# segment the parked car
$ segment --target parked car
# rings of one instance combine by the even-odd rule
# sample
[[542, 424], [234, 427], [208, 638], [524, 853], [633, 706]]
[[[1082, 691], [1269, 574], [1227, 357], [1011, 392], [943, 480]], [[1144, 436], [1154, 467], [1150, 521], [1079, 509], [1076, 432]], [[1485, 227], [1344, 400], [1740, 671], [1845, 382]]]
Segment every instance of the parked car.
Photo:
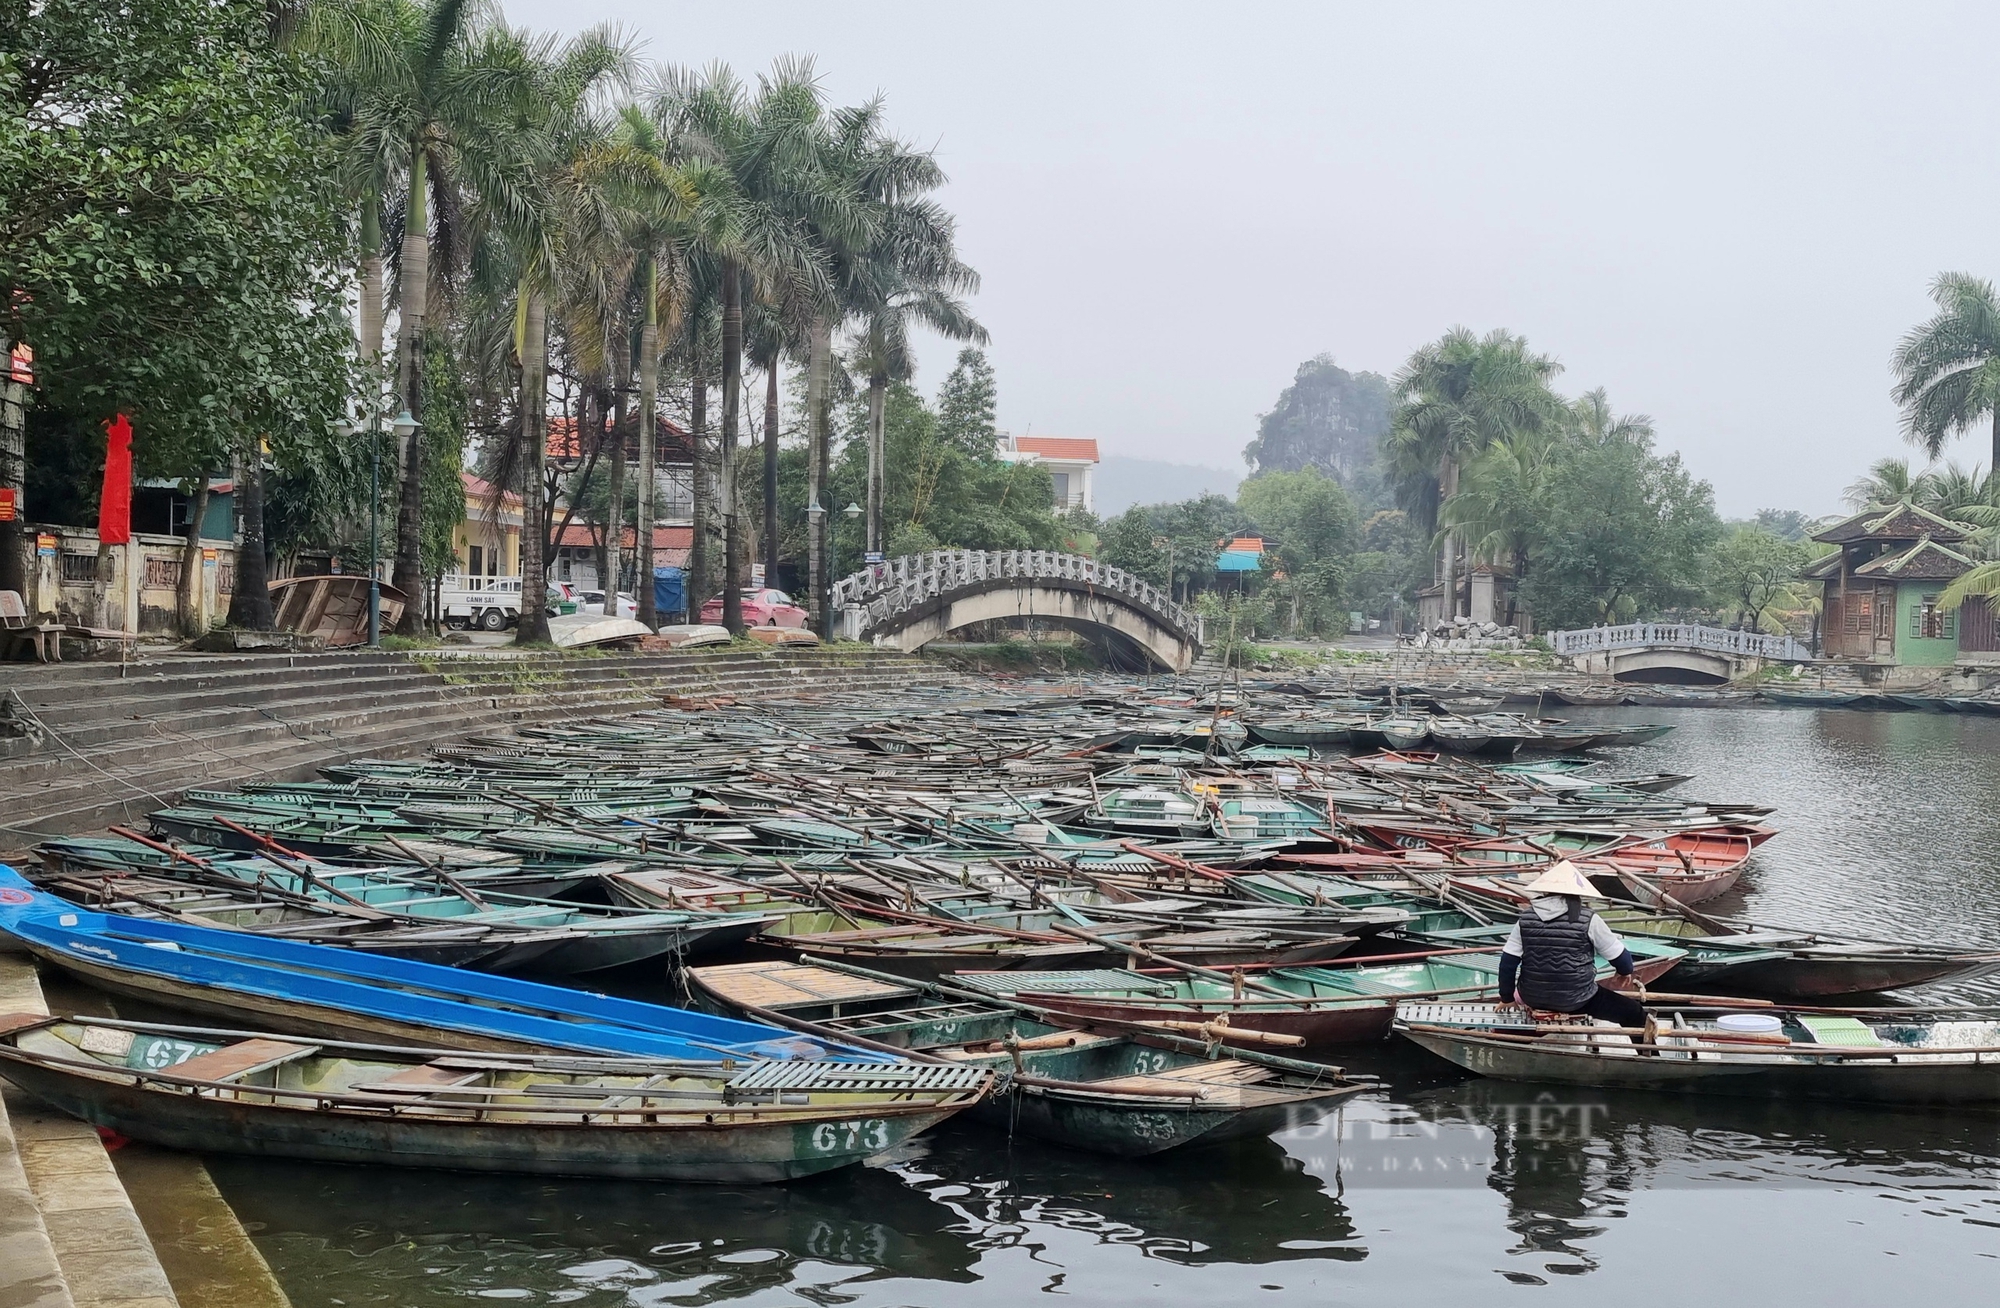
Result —
[[[598, 590], [589, 590], [580, 593], [578, 613], [590, 615], [605, 615], [605, 592]], [[639, 609], [634, 596], [621, 592], [617, 596], [614, 617], [635, 619]]]
[[[806, 610], [795, 604], [785, 592], [768, 588], [747, 588], [742, 591], [742, 616], [746, 625], [804, 628], [809, 620]], [[702, 623], [720, 623], [723, 617], [723, 597], [719, 595], [705, 602], [698, 615]]]

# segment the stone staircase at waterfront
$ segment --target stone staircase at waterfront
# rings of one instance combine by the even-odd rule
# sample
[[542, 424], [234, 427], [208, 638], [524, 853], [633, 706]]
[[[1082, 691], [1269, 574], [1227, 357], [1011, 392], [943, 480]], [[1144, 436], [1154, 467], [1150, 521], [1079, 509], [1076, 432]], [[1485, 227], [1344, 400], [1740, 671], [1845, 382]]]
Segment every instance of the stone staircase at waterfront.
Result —
[[747, 701], [836, 692], [845, 695], [950, 683], [957, 677], [915, 656], [869, 650], [795, 648], [601, 656], [507, 651], [346, 652], [308, 655], [210, 656], [175, 655], [123, 663], [0, 664], [0, 704], [29, 734], [0, 740], [0, 850], [27, 847], [39, 836], [93, 830], [142, 818], [189, 788], [308, 777], [321, 767], [357, 756], [408, 756], [457, 737], [523, 723], [608, 715], [661, 706], [668, 696]]

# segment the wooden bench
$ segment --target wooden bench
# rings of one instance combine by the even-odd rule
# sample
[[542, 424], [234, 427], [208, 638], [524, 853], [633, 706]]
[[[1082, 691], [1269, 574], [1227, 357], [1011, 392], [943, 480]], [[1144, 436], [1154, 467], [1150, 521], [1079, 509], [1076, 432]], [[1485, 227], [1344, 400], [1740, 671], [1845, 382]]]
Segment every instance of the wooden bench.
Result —
[[464, 1086], [478, 1079], [484, 1074], [480, 1071], [441, 1066], [436, 1063], [429, 1063], [408, 1068], [372, 1082], [351, 1087], [356, 1092], [423, 1094], [437, 1090]]
[[205, 1054], [197, 1055], [182, 1062], [160, 1070], [168, 1075], [213, 1083], [229, 1082], [315, 1052], [317, 1047], [264, 1038], [252, 1038]]

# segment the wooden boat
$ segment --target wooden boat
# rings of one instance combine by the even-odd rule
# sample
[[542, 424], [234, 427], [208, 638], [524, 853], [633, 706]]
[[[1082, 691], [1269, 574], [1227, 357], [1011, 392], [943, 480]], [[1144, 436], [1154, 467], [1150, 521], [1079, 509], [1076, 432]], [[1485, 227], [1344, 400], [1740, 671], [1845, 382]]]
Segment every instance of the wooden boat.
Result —
[[[1239, 970], [1227, 975], [1153, 969], [1031, 973], [959, 973], [947, 979], [953, 984], [1083, 1021], [1110, 1019], [1134, 1023], [1171, 1022], [1192, 1028], [1210, 1026], [1223, 1043], [1234, 1044], [1263, 1032], [1298, 1037], [1306, 1050], [1387, 1038], [1398, 1000], [1417, 995], [1471, 1000], [1496, 996], [1500, 955], [1494, 950], [1443, 949], [1424, 957], [1346, 965]], [[1648, 959], [1639, 969], [1642, 981], [1665, 974], [1678, 961], [1679, 951], [1669, 950]], [[1601, 980], [1612, 982], [1616, 973], [1605, 963], [1599, 969]]]
[[309, 1035], [271, 1035], [114, 1021], [0, 1014], [0, 1076], [66, 1112], [133, 1139], [177, 1149], [382, 1166], [726, 1184], [770, 1183], [814, 1175], [878, 1155], [979, 1101], [993, 1079], [985, 1067], [881, 1063], [670, 1061], [551, 1055], [471, 1055], [442, 1049], [330, 1043]]
[[1161, 1027], [1139, 1035], [1132, 1026], [1110, 1033], [1079, 1030], [1039, 1018], [1031, 1008], [937, 983], [922, 985], [861, 969], [768, 963], [689, 968], [690, 985], [715, 1004], [829, 1039], [872, 1041], [924, 1060], [989, 1068], [1004, 1076], [1004, 1088], [972, 1114], [997, 1128], [1089, 1151], [1137, 1158], [1192, 1144], [1268, 1134], [1315, 1120], [1363, 1087], [1330, 1067], [1249, 1053], [1216, 1059], [1204, 1041], [1176, 1038]]
[[1081, 822], [1085, 826], [1137, 836], [1172, 838], [1208, 834], [1209, 824], [1203, 806], [1198, 800], [1182, 792], [1150, 787], [1107, 791], [1082, 815]]
[[1372, 729], [1380, 737], [1383, 747], [1396, 751], [1406, 751], [1418, 748], [1428, 740], [1431, 729], [1430, 719], [1411, 715], [1386, 717], [1375, 722]]
[[661, 1058], [873, 1058], [872, 1054], [805, 1041], [758, 1024], [734, 1022], [658, 1005], [429, 964], [174, 922], [121, 918], [83, 911], [33, 888], [10, 869], [0, 868], [0, 933], [40, 960], [106, 991], [228, 1021], [342, 1039], [379, 1040], [477, 1050], [562, 1050]]
[[193, 881], [215, 891], [235, 890], [247, 903], [273, 893], [295, 903], [323, 903], [413, 926], [488, 928], [492, 948], [470, 962], [486, 971], [537, 971], [553, 975], [580, 975], [673, 955], [695, 954], [736, 945], [761, 930], [770, 919], [754, 914], [711, 914], [637, 911], [614, 907], [592, 907], [489, 890], [476, 891], [454, 878], [419, 869], [408, 872], [314, 866], [295, 858], [276, 856], [265, 862], [208, 862], [194, 858], [160, 868], [157, 874]]
[[[1521, 1010], [1481, 1004], [1419, 1003], [1399, 1010], [1395, 1029], [1418, 1045], [1469, 1071], [1498, 1079], [1607, 1088], [1919, 1105], [2000, 1104], [2000, 1021], [1984, 1009], [1826, 1009], [1793, 1011], [1751, 1007], [1652, 1007], [1644, 1029], [1588, 1022], [1537, 1023]], [[1764, 1018], [1769, 1030], [1751, 1030], [1743, 1017]]]
[[1317, 748], [1333, 748], [1348, 743], [1354, 719], [1350, 716], [1331, 717], [1299, 715], [1290, 717], [1280, 716], [1262, 716], [1244, 719], [1243, 725], [1250, 739], [1266, 745]]
[[[1493, 733], [1476, 722], [1447, 718], [1434, 718], [1429, 725], [1429, 743], [1436, 748], [1459, 753], [1475, 754], [1488, 751], [1495, 741]], [[1512, 745], [1505, 752], [1510, 754], [1519, 748], [1519, 738], [1501, 737]]]

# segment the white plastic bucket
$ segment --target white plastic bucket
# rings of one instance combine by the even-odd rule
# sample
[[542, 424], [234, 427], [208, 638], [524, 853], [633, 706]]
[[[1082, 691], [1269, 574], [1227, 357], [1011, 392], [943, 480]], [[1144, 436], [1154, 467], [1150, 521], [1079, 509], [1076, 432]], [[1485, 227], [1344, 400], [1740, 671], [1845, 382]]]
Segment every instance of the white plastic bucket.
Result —
[[1745, 1034], [1776, 1034], [1782, 1031], [1782, 1020], [1777, 1016], [1759, 1013], [1735, 1013], [1725, 1015], [1717, 1019], [1716, 1025], [1719, 1030]]

